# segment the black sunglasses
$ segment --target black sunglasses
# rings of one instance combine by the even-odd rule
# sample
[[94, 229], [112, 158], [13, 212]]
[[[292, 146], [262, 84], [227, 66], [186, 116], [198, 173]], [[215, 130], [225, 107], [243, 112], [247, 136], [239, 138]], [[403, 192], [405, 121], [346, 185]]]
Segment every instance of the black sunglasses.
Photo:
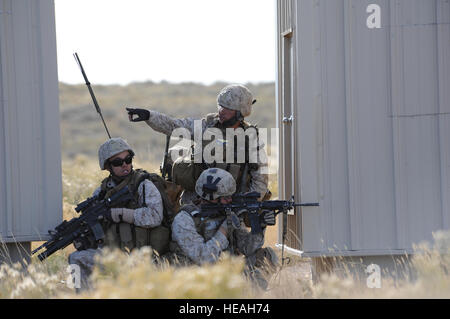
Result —
[[123, 165], [124, 161], [127, 164], [131, 164], [132, 162], [133, 157], [132, 155], [128, 155], [125, 159], [117, 158], [111, 161], [109, 161], [110, 164], [115, 167], [119, 167]]

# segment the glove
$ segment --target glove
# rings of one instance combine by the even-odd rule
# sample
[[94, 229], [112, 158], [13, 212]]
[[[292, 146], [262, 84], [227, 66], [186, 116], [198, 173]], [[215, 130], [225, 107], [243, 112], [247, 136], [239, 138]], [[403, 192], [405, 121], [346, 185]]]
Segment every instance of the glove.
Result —
[[[130, 108], [126, 107], [129, 117], [129, 120], [133, 122], [146, 121], [150, 118], [150, 113], [148, 110], [136, 108]], [[133, 115], [137, 115], [137, 118], [134, 118], [133, 120]]]
[[272, 211], [264, 210], [266, 211], [262, 211], [260, 217], [261, 224], [263, 227], [267, 225], [272, 226], [276, 224], [275, 213]]
[[105, 214], [105, 218], [109, 221], [115, 223], [125, 222], [131, 224], [135, 223], [134, 222], [134, 210], [125, 208], [112, 208]]

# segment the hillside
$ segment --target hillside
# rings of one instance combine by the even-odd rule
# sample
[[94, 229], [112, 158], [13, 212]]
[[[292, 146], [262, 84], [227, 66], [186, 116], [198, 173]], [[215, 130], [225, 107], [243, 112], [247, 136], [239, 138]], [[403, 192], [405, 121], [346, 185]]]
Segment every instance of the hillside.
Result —
[[[165, 136], [153, 131], [144, 123], [130, 123], [125, 109], [126, 106], [146, 108], [162, 112], [177, 118], [189, 117], [200, 118], [206, 114], [216, 111], [216, 97], [218, 93], [227, 83], [215, 83], [209, 86], [195, 83], [188, 83], [174, 84], [163, 81], [159, 83], [150, 82], [134, 83], [125, 86], [115, 85], [92, 85], [95, 94], [110, 132], [112, 136], [120, 136], [125, 138], [136, 150], [138, 158], [142, 161], [158, 164], [161, 160], [164, 152]], [[59, 87], [60, 97], [61, 136], [62, 154], [63, 160], [72, 159], [78, 154], [82, 154], [90, 158], [96, 158], [99, 145], [107, 139], [107, 135], [100, 118], [94, 107], [86, 85], [71, 85], [60, 83]], [[257, 101], [254, 107], [252, 115], [246, 119], [253, 124], [258, 124], [259, 127], [275, 128], [275, 83], [262, 83], [260, 84], [246, 84], [252, 92]]]

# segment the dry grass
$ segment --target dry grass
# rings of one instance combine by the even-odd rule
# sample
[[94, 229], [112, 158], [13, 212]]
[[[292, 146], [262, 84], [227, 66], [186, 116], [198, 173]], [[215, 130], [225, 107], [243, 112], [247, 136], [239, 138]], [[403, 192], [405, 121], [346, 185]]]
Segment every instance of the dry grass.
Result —
[[[151, 252], [146, 249], [135, 251], [129, 256], [119, 251], [109, 251], [99, 260], [93, 277], [94, 289], [79, 295], [65, 285], [69, 275], [67, 271], [67, 255], [74, 250], [70, 247], [56, 253], [42, 263], [33, 257], [30, 265], [24, 270], [19, 264], [11, 265], [3, 264], [0, 268], [0, 298], [284, 298], [450, 298], [450, 233], [436, 232], [434, 243], [422, 244], [416, 247], [417, 254], [411, 258], [411, 265], [417, 278], [413, 281], [394, 281], [384, 278], [381, 289], [368, 289], [364, 282], [356, 281], [346, 274], [332, 274], [322, 277], [320, 282], [312, 284], [309, 259], [291, 256], [292, 262], [280, 271], [268, 275], [269, 286], [266, 291], [262, 291], [251, 284], [242, 273], [243, 263], [241, 258], [234, 258], [224, 255], [221, 261], [214, 265], [199, 267], [175, 267], [164, 264], [155, 265], [151, 260]], [[63, 169], [64, 219], [76, 216], [73, 207], [80, 201], [91, 195], [105, 174], [99, 171], [96, 162], [83, 157], [63, 161]], [[270, 227], [266, 234], [266, 246], [273, 246], [277, 241], [277, 227]], [[135, 165], [151, 171], [157, 171], [157, 166], [140, 162]]]
[[241, 274], [243, 267], [243, 263], [241, 259], [225, 257], [217, 264], [201, 267], [194, 266], [190, 267], [176, 268], [165, 263], [158, 265], [152, 264], [152, 254], [149, 248], [132, 251], [131, 255], [126, 255], [120, 251], [106, 251], [97, 261], [98, 266], [93, 275], [93, 279], [96, 288], [83, 294], [80, 298], [169, 298], [173, 299], [184, 298], [194, 299], [209, 298], [241, 298], [246, 285], [246, 281]]

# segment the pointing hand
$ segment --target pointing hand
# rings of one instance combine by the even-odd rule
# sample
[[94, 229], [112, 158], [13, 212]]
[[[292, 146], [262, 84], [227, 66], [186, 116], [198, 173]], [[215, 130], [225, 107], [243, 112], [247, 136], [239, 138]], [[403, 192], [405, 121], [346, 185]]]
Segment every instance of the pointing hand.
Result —
[[[130, 121], [134, 122], [147, 121], [150, 117], [150, 113], [148, 110], [136, 108], [130, 108], [126, 107], [127, 113], [128, 111], [129, 119]], [[134, 115], [137, 115], [137, 118], [133, 118]]]

